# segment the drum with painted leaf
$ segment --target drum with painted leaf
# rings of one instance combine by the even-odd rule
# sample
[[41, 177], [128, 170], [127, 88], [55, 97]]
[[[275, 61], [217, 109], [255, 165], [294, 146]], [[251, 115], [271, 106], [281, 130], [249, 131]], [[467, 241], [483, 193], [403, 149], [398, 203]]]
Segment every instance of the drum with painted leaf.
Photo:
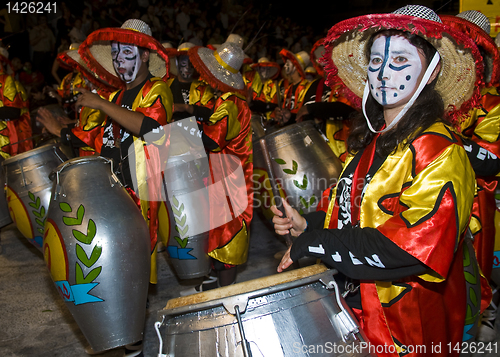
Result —
[[10, 213], [11, 218], [23, 236], [38, 249], [42, 252], [42, 245], [44, 228], [47, 211], [49, 204], [52, 187], [52, 182], [49, 177], [50, 173], [59, 165], [63, 162], [67, 160], [66, 156], [61, 152], [57, 144], [48, 144], [14, 156], [3, 161], [2, 164], [5, 174], [5, 192]]
[[207, 253], [208, 249], [208, 238], [210, 223], [208, 193], [203, 177], [208, 174], [208, 162], [206, 157], [200, 159], [193, 155], [190, 143], [180, 135], [176, 135], [171, 138], [171, 150], [166, 167], [164, 171], [163, 184], [167, 200], [161, 203], [159, 211], [159, 235], [162, 241], [166, 246], [171, 263], [177, 276], [181, 279], [189, 279], [201, 277], [207, 275], [211, 270], [210, 259]]
[[[342, 164], [329, 147], [326, 137], [315, 127], [312, 120], [288, 126], [268, 134], [253, 143], [254, 177], [254, 207], [261, 210], [267, 218], [272, 218], [270, 207], [274, 202], [265, 155], [268, 154], [271, 161], [274, 179], [282, 197], [286, 197], [289, 203], [302, 214], [315, 211], [324, 190], [336, 183], [342, 169]], [[265, 151], [261, 146], [265, 144]]]
[[150, 271], [150, 256], [151, 246], [148, 227], [139, 209], [112, 171], [112, 161], [102, 157], [82, 157], [69, 160], [57, 167], [51, 176], [53, 180], [52, 194], [46, 222], [43, 246], [44, 258], [56, 286], [66, 305], [94, 351], [106, 350], [132, 343], [143, 339]]
[[324, 346], [322, 351], [316, 350], [313, 356], [369, 356], [369, 351], [366, 337], [351, 311], [340, 294], [334, 278], [336, 271], [327, 269], [324, 265], [318, 264], [286, 272], [188, 296], [169, 300], [165, 308], [158, 312], [157, 332], [160, 337], [160, 349], [158, 355], [207, 357], [212, 356], [240, 357], [259, 356], [288, 357], [303, 357], [312, 355], [310, 346]]

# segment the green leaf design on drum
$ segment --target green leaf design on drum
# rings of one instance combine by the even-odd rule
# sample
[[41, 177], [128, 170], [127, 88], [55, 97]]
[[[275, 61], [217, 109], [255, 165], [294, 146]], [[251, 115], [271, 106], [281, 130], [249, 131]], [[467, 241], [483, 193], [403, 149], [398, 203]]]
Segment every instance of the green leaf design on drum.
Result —
[[184, 204], [179, 202], [177, 198], [173, 195], [171, 202], [171, 207], [174, 214], [175, 226], [175, 230], [179, 233], [180, 237], [175, 235], [174, 238], [177, 242], [181, 248], [185, 248], [188, 243], [189, 234], [188, 236], [189, 226], [187, 223], [187, 216], [184, 212]]
[[[90, 268], [96, 265], [102, 253], [102, 246], [95, 245], [89, 257], [82, 246], [76, 243], [76, 256], [78, 261], [88, 268]], [[97, 228], [95, 222], [89, 218], [86, 230], [86, 234], [78, 229], [73, 229], [72, 233], [75, 239], [79, 242], [86, 245], [92, 244], [97, 232]], [[85, 276], [81, 265], [77, 261], [75, 264], [75, 276], [76, 284], [85, 284], [93, 282], [99, 275], [102, 269], [101, 265], [93, 269]], [[76, 217], [67, 216], [63, 215], [62, 220], [65, 225], [70, 226], [82, 225], [85, 214], [85, 207], [81, 205], [77, 208]], [[63, 212], [68, 213], [74, 212], [72, 208], [67, 202], [60, 202], [59, 207]]]
[[296, 161], [294, 160], [292, 160], [292, 169], [283, 169], [283, 173], [284, 172], [291, 175], [295, 175], [297, 173], [298, 165]]
[[274, 161], [280, 165], [285, 165], [286, 163], [283, 159], [277, 158], [275, 158]]
[[76, 246], [76, 253], [78, 258], [85, 266], [89, 268], [97, 262], [97, 261], [101, 255], [102, 251], [102, 247], [96, 245], [92, 251], [90, 257], [88, 257], [83, 248], [78, 244]]
[[75, 276], [76, 284], [87, 284], [93, 282], [99, 275], [102, 269], [102, 267], [98, 267], [92, 270], [85, 276], [81, 267], [77, 262], [75, 268], [76, 269], [75, 274], [76, 272]]
[[32, 214], [36, 217], [35, 221], [38, 226], [37, 228], [36, 228], [38, 232], [42, 234], [44, 233], [45, 219], [46, 210], [45, 208], [41, 203], [40, 197], [36, 196], [31, 192], [28, 192], [29, 199], [33, 202], [29, 202], [29, 206], [33, 207]]
[[305, 190], [307, 188], [308, 182], [307, 176], [305, 173], [303, 177], [303, 181], [304, 182], [300, 183], [296, 180], [293, 181], [294, 185], [298, 188], [302, 190]]

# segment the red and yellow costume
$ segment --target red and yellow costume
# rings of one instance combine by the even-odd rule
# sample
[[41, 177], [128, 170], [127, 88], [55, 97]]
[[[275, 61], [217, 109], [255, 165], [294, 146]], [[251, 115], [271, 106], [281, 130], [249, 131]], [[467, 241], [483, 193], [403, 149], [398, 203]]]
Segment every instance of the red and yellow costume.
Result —
[[[191, 82], [189, 96], [189, 105], [205, 106], [211, 108], [212, 108], [215, 102], [215, 99], [212, 88], [208, 86], [206, 82], [196, 79]], [[169, 78], [167, 81], [168, 86], [170, 87], [175, 78]]]
[[[246, 98], [241, 94], [233, 92], [227, 92], [217, 99], [213, 113], [208, 122], [203, 124], [203, 132], [219, 146], [209, 154], [210, 176], [211, 183], [222, 181], [227, 195], [231, 200], [230, 208], [232, 216], [225, 219], [227, 223], [209, 231], [209, 240], [208, 255], [226, 264], [238, 265], [246, 262], [248, 254], [250, 233], [249, 228], [253, 213], [253, 184], [251, 180], [253, 168], [251, 129], [250, 125], [251, 113], [246, 102]], [[229, 204], [227, 198], [212, 194], [209, 198], [211, 220], [220, 222], [222, 218], [216, 217], [226, 210], [218, 208]], [[235, 174], [231, 175], [230, 168], [234, 168], [236, 157], [241, 165], [245, 179], [246, 190], [240, 189], [241, 183], [235, 180]]]
[[[395, 346], [395, 350], [402, 353], [402, 346], [426, 346], [429, 353], [432, 344], [446, 346], [461, 343], [466, 310], [466, 299], [464, 275], [463, 237], [468, 224], [475, 190], [474, 174], [458, 136], [442, 123], [435, 123], [407, 147], [398, 147], [397, 151], [387, 157], [363, 190], [362, 202], [351, 203], [352, 225], [356, 223], [356, 216], [359, 220], [359, 227], [374, 227], [399, 247], [419, 260], [430, 269], [424, 274], [393, 281], [361, 281], [360, 288], [363, 310], [355, 311], [360, 325], [373, 345]], [[342, 217], [339, 208], [339, 196], [334, 188], [328, 208], [324, 228], [334, 229]], [[372, 164], [375, 144], [374, 139], [362, 154], [359, 164], [354, 169], [353, 182], [358, 182], [355, 178], [363, 178]], [[397, 356], [397, 353], [381, 353], [377, 356]], [[354, 157], [349, 156], [346, 161], [346, 169]], [[356, 215], [354, 206], [359, 204], [359, 211]]]
[[[26, 150], [30, 150], [33, 146], [32, 142], [28, 140], [18, 143], [18, 142], [32, 136], [31, 124], [26, 93], [20, 83], [15, 81], [12, 76], [2, 72], [0, 75], [0, 107], [9, 107], [21, 109], [21, 116], [17, 118], [9, 118], [12, 120], [0, 120], [0, 155], [5, 158], [8, 158]], [[17, 120], [21, 122], [16, 123]]]
[[[159, 201], [150, 201], [142, 199], [152, 196], [148, 189], [148, 171], [147, 164], [151, 157], [146, 157], [143, 139], [133, 136], [133, 146], [135, 153], [135, 158], [136, 168], [129, 171], [136, 176], [132, 179], [137, 183], [136, 191], [141, 199], [140, 202], [141, 210], [144, 218], [148, 223], [150, 229], [151, 245], [151, 270], [150, 283], [157, 283], [156, 250], [158, 222], [157, 219], [157, 213]], [[161, 78], [153, 77], [146, 82], [137, 95], [133, 102], [131, 109], [133, 111], [142, 113], [146, 117], [151, 118], [163, 126], [170, 122], [172, 117], [172, 94], [167, 84]], [[114, 127], [120, 127], [108, 117], [107, 117], [100, 127], [101, 129], [95, 140], [95, 149], [100, 154], [103, 147], [103, 139], [105, 130], [110, 124]], [[124, 91], [119, 90], [112, 93], [109, 97], [109, 101], [112, 101], [118, 105], [121, 105], [121, 98]], [[154, 185], [149, 189], [156, 190], [161, 186]]]
[[[489, 280], [491, 276], [493, 265], [495, 238], [495, 216], [496, 206], [494, 194], [498, 183], [496, 178], [477, 177], [478, 190], [473, 209], [473, 216], [471, 222], [471, 229], [474, 236], [474, 246], [477, 252], [479, 265], [485, 277]], [[466, 121], [462, 123], [462, 133], [477, 143], [482, 147], [500, 157], [500, 95], [496, 87], [482, 89], [480, 107], [471, 111], [469, 116]]]
[[29, 108], [29, 102], [27, 93], [24, 87], [19, 81], [15, 81], [18, 96], [17, 100], [20, 106], [21, 110], [21, 115], [18, 119], [14, 121], [15, 126], [17, 130], [18, 142], [18, 153], [20, 153], [34, 149], [33, 141], [31, 140], [32, 134], [31, 118]]

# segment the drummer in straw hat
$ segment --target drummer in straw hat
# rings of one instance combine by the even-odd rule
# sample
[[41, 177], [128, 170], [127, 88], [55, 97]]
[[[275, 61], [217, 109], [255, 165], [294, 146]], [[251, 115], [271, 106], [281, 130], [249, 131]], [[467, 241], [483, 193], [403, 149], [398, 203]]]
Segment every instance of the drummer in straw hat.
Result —
[[316, 93], [308, 92], [311, 82], [306, 79], [305, 69], [310, 65], [310, 57], [308, 53], [304, 51], [301, 51], [295, 54], [286, 49], [281, 49], [280, 54], [284, 63], [284, 74], [288, 80], [288, 84], [285, 88], [283, 98], [281, 101], [281, 107], [276, 107], [272, 116], [273, 118], [278, 121], [281, 125], [294, 123], [297, 112], [305, 102], [308, 102], [311, 95]]
[[20, 82], [15, 79], [15, 74], [8, 58], [9, 55], [7, 49], [0, 47], [0, 155], [5, 159], [33, 148], [33, 143], [31, 139], [32, 132], [28, 98], [26, 91]]
[[[61, 117], [55, 118], [51, 112], [45, 108], [40, 108], [37, 113], [37, 120], [46, 126], [51, 133], [61, 138], [61, 143], [72, 148], [76, 156], [89, 156], [95, 154], [95, 139], [106, 116], [104, 112], [92, 108], [84, 107], [80, 107], [79, 110], [73, 110], [77, 115], [77, 124], [73, 127], [64, 125], [73, 122], [69, 117]], [[73, 71], [64, 77], [57, 91], [52, 89], [50, 93], [57, 98], [60, 103], [64, 102], [68, 105], [75, 105], [79, 93], [79, 88], [84, 88], [98, 94], [103, 98], [107, 100], [110, 94], [117, 89], [100, 79], [91, 71], [78, 53], [79, 44], [75, 43], [70, 45], [70, 49], [57, 55], [57, 59], [62, 66]]]
[[[147, 160], [144, 153], [143, 142], [139, 138], [154, 132], [156, 142], [160, 143], [164, 141], [163, 126], [171, 121], [173, 100], [171, 91], [163, 78], [168, 72], [169, 59], [164, 47], [151, 36], [151, 29], [144, 21], [136, 19], [129, 19], [119, 28], [105, 28], [92, 32], [79, 47], [79, 53], [90, 69], [110, 84], [120, 89], [111, 94], [108, 101], [96, 94], [84, 89], [79, 90], [82, 94], [77, 101], [77, 106], [93, 108], [104, 112], [107, 116], [95, 141], [94, 148], [99, 155], [113, 159], [116, 176], [120, 179], [136, 202], [140, 200], [141, 209], [150, 229], [151, 247], [151, 283], [157, 283], [156, 268], [156, 243], [158, 227], [157, 215], [159, 200], [154, 198], [149, 201], [143, 199], [155, 194], [151, 189], [150, 181], [141, 181], [139, 177], [145, 177]], [[142, 341], [133, 346], [126, 346], [126, 356], [142, 356]], [[135, 152], [136, 167], [129, 167], [129, 149]], [[137, 197], [133, 189], [139, 192]]]
[[[478, 309], [477, 300], [467, 300], [470, 289], [464, 278], [464, 254], [470, 258], [470, 264], [477, 266], [473, 245], [464, 239], [470, 216], [475, 192], [475, 177], [460, 138], [453, 130], [458, 127], [464, 113], [477, 104], [482, 70], [481, 55], [471, 38], [446, 26], [432, 10], [419, 5], [409, 5], [389, 14], [373, 14], [345, 20], [332, 27], [327, 35], [325, 56], [328, 81], [345, 83], [345, 95], [363, 111], [354, 120], [348, 143], [350, 154], [336, 187], [329, 192], [329, 201], [320, 203], [320, 210], [303, 217], [285, 202], [286, 218], [273, 206], [275, 231], [279, 234], [289, 233], [297, 237], [279, 264], [278, 271], [282, 271], [304, 255], [317, 257], [340, 272], [338, 280], [352, 283], [346, 299], [378, 356], [397, 356], [408, 353], [418, 357], [433, 354], [432, 346], [454, 346], [461, 343], [463, 336], [471, 327], [465, 324], [467, 310]], [[459, 356], [459, 350], [447, 349], [443, 354]]]
[[[210, 116], [215, 100], [213, 90], [206, 82], [199, 80], [199, 76], [189, 59], [188, 52], [189, 49], [196, 46], [189, 42], [180, 44], [177, 49], [167, 49], [170, 57], [173, 58], [175, 66], [175, 77], [168, 78], [167, 82], [172, 92], [174, 100], [173, 119], [174, 121], [186, 118], [193, 115], [198, 118], [205, 116]], [[195, 106], [189, 109], [188, 106]], [[192, 109], [192, 113], [187, 111]]]
[[247, 262], [250, 234], [249, 229], [253, 214], [252, 202], [253, 198], [253, 188], [251, 179], [253, 171], [251, 131], [250, 123], [251, 114], [246, 101], [244, 82], [240, 71], [244, 58], [243, 50], [232, 42], [226, 42], [214, 50], [203, 47], [193, 47], [188, 52], [190, 60], [202, 80], [204, 80], [214, 89], [217, 99], [210, 116], [202, 120], [203, 142], [209, 157], [210, 173], [209, 184], [222, 183], [231, 201], [231, 213], [223, 208], [229, 204], [225, 196], [211, 195], [209, 199], [211, 222], [221, 221], [221, 215], [226, 223], [210, 230], [209, 234], [208, 255], [212, 258], [213, 276], [207, 277], [201, 285], [181, 292], [181, 296], [235, 283], [238, 265]]

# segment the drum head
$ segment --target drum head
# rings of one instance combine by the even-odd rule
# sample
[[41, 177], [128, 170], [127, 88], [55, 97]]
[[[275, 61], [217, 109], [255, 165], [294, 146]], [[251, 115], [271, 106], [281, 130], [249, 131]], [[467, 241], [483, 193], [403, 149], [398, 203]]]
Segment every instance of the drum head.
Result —
[[243, 294], [293, 282], [297, 282], [297, 285], [302, 284], [298, 281], [324, 272], [329, 269], [322, 264], [315, 264], [313, 265], [269, 276], [215, 289], [187, 296], [169, 300], [166, 305], [165, 309], [175, 309], [191, 305], [198, 304], [210, 301], [218, 300], [232, 296]]

